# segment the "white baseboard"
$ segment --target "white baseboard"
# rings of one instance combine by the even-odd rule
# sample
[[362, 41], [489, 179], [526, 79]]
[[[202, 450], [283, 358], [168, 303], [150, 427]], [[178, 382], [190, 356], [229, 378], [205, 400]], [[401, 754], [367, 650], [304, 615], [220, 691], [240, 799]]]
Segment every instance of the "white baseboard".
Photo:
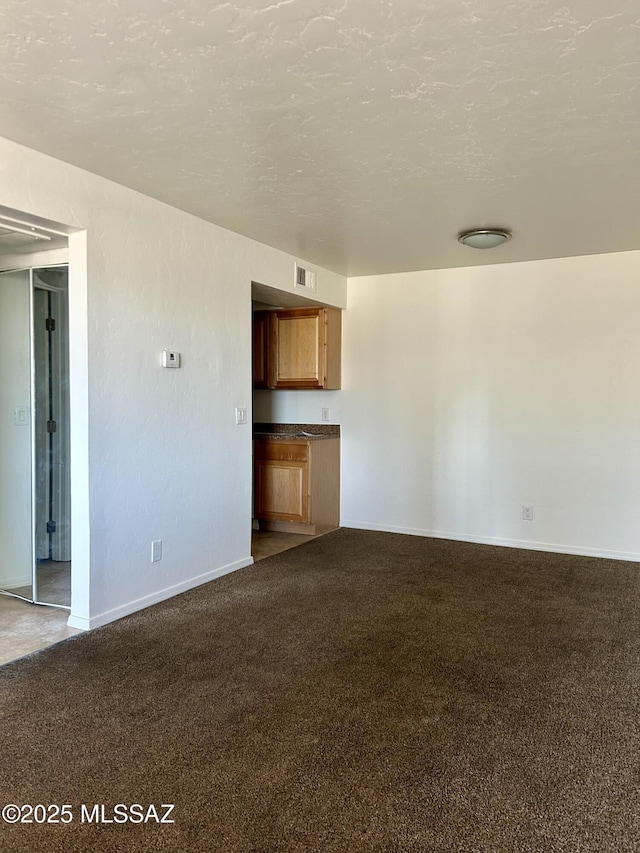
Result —
[[89, 619], [83, 617], [75, 616], [71, 614], [67, 622], [67, 626], [73, 628], [84, 631], [89, 630], [91, 626]]
[[424, 537], [443, 539], [496, 546], [576, 555], [635, 562], [640, 562], [640, 553], [600, 549], [578, 546], [523, 540], [508, 539], [496, 537], [488, 537], [442, 531], [410, 528], [388, 525], [341, 520], [341, 527], [403, 534]]
[[253, 564], [253, 556], [245, 558], [215, 569], [149, 595], [90, 618], [77, 617], [72, 614], [67, 623], [69, 627], [85, 630], [97, 628], [128, 615], [165, 600], [222, 576]]

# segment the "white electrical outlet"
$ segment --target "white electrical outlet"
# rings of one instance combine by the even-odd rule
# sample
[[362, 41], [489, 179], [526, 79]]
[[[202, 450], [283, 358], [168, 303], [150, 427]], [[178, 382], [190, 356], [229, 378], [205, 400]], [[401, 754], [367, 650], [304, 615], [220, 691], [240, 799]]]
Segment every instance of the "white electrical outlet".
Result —
[[247, 407], [236, 407], [236, 425], [243, 425], [247, 423]]
[[322, 408], [322, 421], [327, 422], [331, 421], [330, 420], [330, 409], [328, 408]]
[[156, 562], [162, 560], [162, 540], [153, 540], [151, 544], [151, 562]]
[[528, 521], [534, 521], [534, 507], [531, 505], [522, 505], [522, 519]]

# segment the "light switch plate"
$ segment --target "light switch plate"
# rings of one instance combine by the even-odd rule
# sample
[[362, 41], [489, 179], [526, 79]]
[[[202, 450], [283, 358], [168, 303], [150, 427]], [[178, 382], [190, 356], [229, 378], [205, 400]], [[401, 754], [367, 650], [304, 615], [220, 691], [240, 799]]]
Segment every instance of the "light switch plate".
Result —
[[163, 367], [168, 368], [180, 368], [181, 364], [181, 354], [178, 352], [165, 349], [162, 352], [162, 361]]
[[28, 406], [19, 406], [15, 408], [14, 415], [14, 422], [16, 426], [28, 426], [30, 423], [30, 410]]
[[247, 407], [236, 407], [236, 425], [245, 425], [247, 422]]

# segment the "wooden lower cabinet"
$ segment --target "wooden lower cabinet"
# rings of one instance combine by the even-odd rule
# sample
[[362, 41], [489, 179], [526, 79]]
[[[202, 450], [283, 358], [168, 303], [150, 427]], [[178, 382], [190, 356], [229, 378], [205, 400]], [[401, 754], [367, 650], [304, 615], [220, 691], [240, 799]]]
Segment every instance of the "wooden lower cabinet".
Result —
[[323, 439], [315, 441], [295, 438], [284, 440], [271, 440], [266, 438], [254, 440], [254, 517], [260, 521], [260, 529], [315, 534], [337, 528], [339, 524], [339, 500], [340, 438]]

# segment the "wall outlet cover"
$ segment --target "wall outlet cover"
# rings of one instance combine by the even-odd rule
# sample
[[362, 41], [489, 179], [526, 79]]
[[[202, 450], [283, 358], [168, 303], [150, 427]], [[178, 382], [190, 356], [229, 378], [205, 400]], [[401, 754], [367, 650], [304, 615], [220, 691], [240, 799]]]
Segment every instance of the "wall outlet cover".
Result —
[[162, 352], [162, 363], [163, 367], [168, 368], [180, 368], [181, 364], [181, 354], [178, 352], [165, 349]]

